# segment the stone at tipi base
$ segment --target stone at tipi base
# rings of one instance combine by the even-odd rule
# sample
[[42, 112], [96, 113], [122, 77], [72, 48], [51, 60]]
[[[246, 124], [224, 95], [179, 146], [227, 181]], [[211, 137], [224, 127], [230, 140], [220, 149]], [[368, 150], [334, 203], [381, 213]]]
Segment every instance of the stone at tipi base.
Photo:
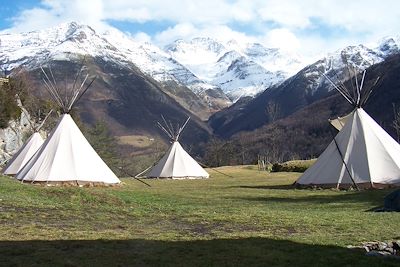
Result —
[[368, 256], [372, 256], [387, 257], [394, 258], [400, 260], [400, 241], [396, 240], [398, 241], [390, 241], [386, 242], [376, 241], [366, 242], [364, 243], [360, 246], [347, 246], [347, 248], [354, 249], [361, 249], [365, 251], [365, 255]]
[[399, 212], [400, 210], [400, 189], [398, 189], [385, 196], [384, 201], [384, 211], [394, 211]]

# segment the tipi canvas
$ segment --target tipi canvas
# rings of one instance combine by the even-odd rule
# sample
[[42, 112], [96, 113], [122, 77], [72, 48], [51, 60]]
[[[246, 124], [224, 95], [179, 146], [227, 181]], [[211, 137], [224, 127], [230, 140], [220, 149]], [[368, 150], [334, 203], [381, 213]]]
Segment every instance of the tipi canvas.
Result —
[[35, 132], [25, 143], [14, 155], [10, 160], [4, 169], [3, 173], [6, 175], [15, 175], [29, 160], [38, 150], [44, 142], [44, 140], [38, 132]]
[[[42, 146], [23, 168], [17, 173], [16, 178], [24, 182], [32, 182], [51, 184], [74, 184], [78, 185], [85, 184], [117, 184], [121, 182], [117, 177], [93, 149], [75, 123], [69, 113], [77, 102], [88, 89], [94, 81], [94, 79], [84, 88], [88, 75], [84, 79], [79, 85], [77, 82], [83, 70], [83, 65], [75, 78], [72, 88], [58, 88], [51, 70], [49, 76], [42, 68], [42, 71], [45, 76], [44, 83], [46, 88], [49, 92], [53, 99], [59, 106], [63, 113], [58, 123]], [[61, 95], [63, 91], [66, 95]]]
[[381, 187], [393, 185], [400, 185], [400, 145], [386, 132], [361, 108], [358, 108], [352, 112], [343, 128], [320, 156], [313, 166], [312, 166], [298, 179], [297, 184], [304, 185], [314, 185], [328, 187], [346, 188], [352, 186], [367, 188], [372, 187]]
[[150, 171], [146, 177], [169, 178], [175, 179], [196, 178], [208, 178], [209, 174], [184, 150], [178, 141], [175, 141], [163, 157]]
[[183, 149], [178, 140], [183, 130], [189, 121], [190, 117], [186, 120], [182, 127], [178, 126], [175, 130], [171, 123], [168, 124], [162, 115], [165, 126], [158, 123], [158, 125], [168, 136], [171, 140], [172, 144], [170, 148], [157, 164], [148, 172], [147, 177], [152, 178], [161, 178], [184, 179], [196, 179], [209, 178], [209, 174]]
[[89, 183], [112, 184], [120, 183], [120, 181], [104, 162], [90, 145], [69, 114], [63, 114], [57, 125], [40, 149], [15, 177], [21, 181], [28, 182], [62, 183], [71, 182], [80, 184]]
[[[337, 86], [330, 81], [334, 86], [354, 108], [352, 112], [341, 120], [339, 124], [331, 124], [340, 131], [314, 164], [297, 180], [296, 184], [301, 185], [312, 185], [326, 187], [346, 188], [350, 187], [361, 188], [377, 188], [391, 186], [400, 185], [400, 145], [364, 111], [362, 107], [368, 101], [372, 88], [368, 91], [363, 91], [363, 85], [365, 74], [365, 70], [359, 85], [356, 78], [355, 95], [353, 95], [342, 85]], [[378, 78], [374, 85], [378, 82]]]
[[13, 156], [4, 169], [3, 173], [7, 175], [15, 175], [29, 160], [38, 150], [44, 142], [44, 140], [39, 132], [48, 118], [52, 112], [51, 109], [46, 116], [40, 124], [38, 123], [35, 124], [29, 120], [31, 127], [34, 132], [28, 139], [24, 144]]

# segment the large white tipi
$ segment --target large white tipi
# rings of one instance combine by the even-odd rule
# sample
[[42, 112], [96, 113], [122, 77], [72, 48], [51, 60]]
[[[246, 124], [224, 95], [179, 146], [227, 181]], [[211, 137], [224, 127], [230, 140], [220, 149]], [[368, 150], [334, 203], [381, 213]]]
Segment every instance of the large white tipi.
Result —
[[171, 138], [172, 144], [170, 148], [157, 164], [150, 170], [146, 176], [149, 178], [161, 178], [184, 179], [197, 179], [208, 178], [209, 174], [183, 149], [178, 140], [181, 133], [188, 122], [190, 118], [188, 118], [182, 127], [177, 127], [179, 128], [175, 131], [164, 121], [166, 126], [165, 127], [158, 123], [161, 129]]
[[24, 182], [33, 182], [51, 184], [71, 184], [75, 185], [94, 184], [102, 184], [106, 185], [113, 184], [119, 184], [120, 180], [117, 177], [93, 149], [75, 123], [69, 113], [73, 106], [92, 84], [94, 80], [84, 89], [84, 85], [88, 77], [88, 74], [80, 86], [75, 87], [75, 83], [69, 94], [65, 97], [60, 96], [60, 90], [56, 88], [56, 83], [51, 80], [43, 69], [42, 70], [46, 77], [45, 82], [46, 87], [52, 96], [62, 109], [63, 113], [58, 123], [44, 143], [37, 152], [21, 170], [17, 173], [16, 178]]
[[3, 174], [8, 175], [14, 175], [18, 173], [22, 168], [29, 160], [38, 150], [42, 145], [44, 143], [44, 139], [42, 137], [39, 132], [42, 127], [52, 111], [51, 109], [50, 111], [46, 116], [40, 125], [35, 126], [31, 124], [31, 126], [34, 132], [17, 152], [13, 156], [8, 162], [3, 171]]
[[346, 188], [350, 187], [361, 188], [376, 188], [400, 185], [400, 145], [382, 128], [363, 110], [362, 106], [364, 106], [370, 95], [371, 91], [364, 92], [362, 87], [365, 76], [365, 70], [360, 85], [359, 85], [356, 78], [356, 96], [352, 96], [343, 86], [333, 86], [356, 108], [347, 116], [331, 122], [339, 132], [314, 164], [297, 180], [296, 184], [301, 185], [312, 185], [326, 187]]

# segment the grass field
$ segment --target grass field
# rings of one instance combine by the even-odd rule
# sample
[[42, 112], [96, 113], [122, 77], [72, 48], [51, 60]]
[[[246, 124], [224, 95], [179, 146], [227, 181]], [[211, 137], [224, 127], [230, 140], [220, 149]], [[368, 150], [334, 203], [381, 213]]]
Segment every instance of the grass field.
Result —
[[359, 245], [364, 241], [400, 239], [400, 213], [380, 213], [369, 211], [375, 207], [382, 205], [384, 196], [393, 190], [346, 191], [326, 190], [306, 190], [294, 189], [291, 185], [299, 175], [298, 173], [273, 173], [259, 172], [253, 167], [228, 167], [218, 169], [234, 177], [228, 177], [210, 170], [211, 178], [207, 180], [147, 180], [151, 187], [130, 179], [123, 179], [124, 186], [109, 188], [90, 188], [46, 187], [21, 184], [8, 177], [0, 177], [0, 266], [252, 266], [400, 266], [400, 261], [366, 256], [362, 251], [346, 249], [346, 245]]

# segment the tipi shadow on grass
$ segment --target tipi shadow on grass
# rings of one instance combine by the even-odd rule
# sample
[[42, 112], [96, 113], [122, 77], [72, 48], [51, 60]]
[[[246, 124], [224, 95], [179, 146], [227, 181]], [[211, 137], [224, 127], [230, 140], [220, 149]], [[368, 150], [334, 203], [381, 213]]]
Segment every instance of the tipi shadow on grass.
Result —
[[2, 257], [2, 263], [6, 266], [189, 266], [291, 266], [398, 266], [398, 259], [365, 256], [365, 250], [350, 249], [333, 245], [306, 244], [287, 240], [255, 237], [245, 238], [201, 240], [177, 241], [171, 241], [136, 239], [114, 240], [54, 240], [0, 241], [0, 253]]

